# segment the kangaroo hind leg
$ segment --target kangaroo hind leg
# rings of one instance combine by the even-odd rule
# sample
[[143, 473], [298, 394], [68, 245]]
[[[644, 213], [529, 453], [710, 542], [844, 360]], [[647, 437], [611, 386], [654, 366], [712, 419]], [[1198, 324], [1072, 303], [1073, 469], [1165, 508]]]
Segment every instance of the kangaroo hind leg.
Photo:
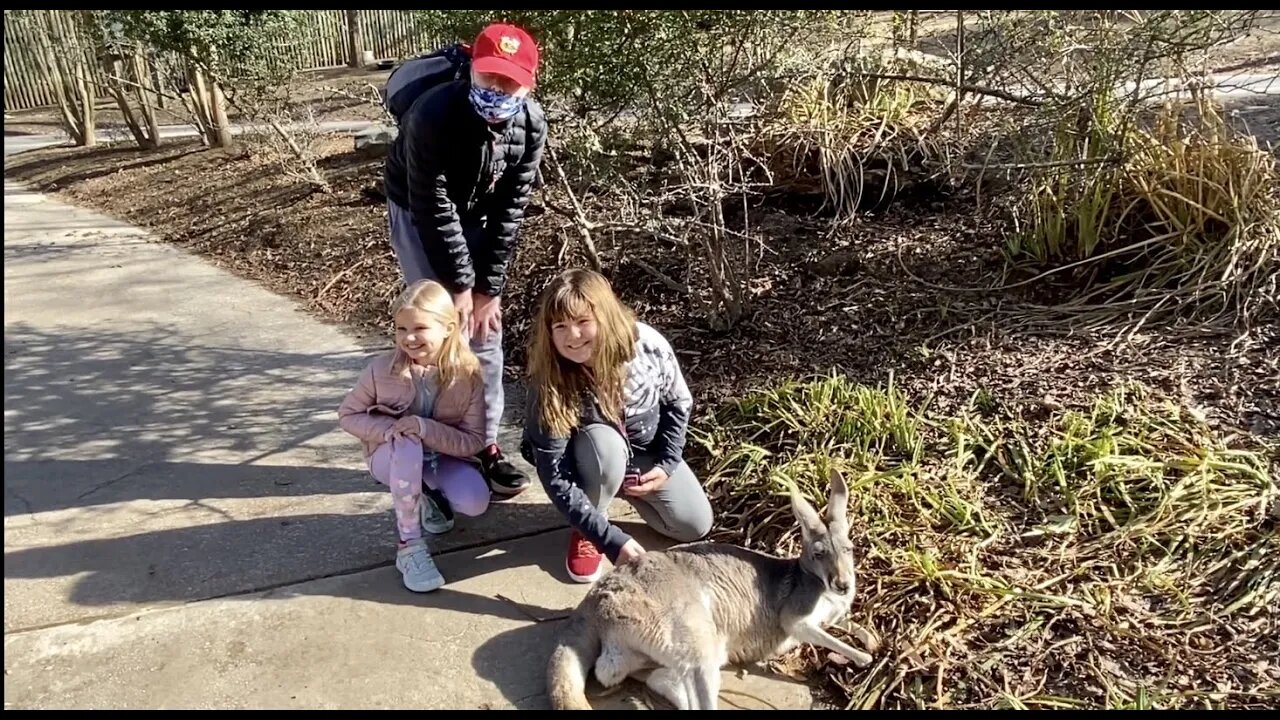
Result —
[[692, 686], [695, 702], [694, 709], [703, 710], [718, 710], [718, 698], [721, 682], [720, 667], [714, 664], [704, 664], [691, 669], [688, 676], [692, 681]]
[[653, 692], [668, 702], [678, 710], [686, 710], [693, 709], [691, 701], [693, 699], [687, 688], [684, 675], [676, 669], [667, 667], [660, 667], [650, 673], [645, 680], [645, 685]]
[[652, 664], [647, 657], [624, 644], [614, 639], [602, 643], [601, 652], [595, 664], [595, 674], [598, 681], [605, 687], [613, 687], [621, 683], [629, 676]]

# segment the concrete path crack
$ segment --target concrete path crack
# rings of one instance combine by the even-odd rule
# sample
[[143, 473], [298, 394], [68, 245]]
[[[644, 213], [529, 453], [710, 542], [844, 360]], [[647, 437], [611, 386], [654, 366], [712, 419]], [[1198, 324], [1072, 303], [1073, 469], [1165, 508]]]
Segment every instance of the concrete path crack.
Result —
[[23, 496], [10, 489], [6, 488], [5, 490], [6, 494], [17, 500], [24, 506], [25, 510], [24, 514], [28, 515], [32, 520], [34, 522], [38, 522], [35, 517], [32, 503]]
[[99, 491], [107, 487], [125, 479], [134, 474], [157, 463], [153, 461], [149, 461], [133, 468], [114, 478], [100, 483], [78, 495], [76, 500], [82, 500]]

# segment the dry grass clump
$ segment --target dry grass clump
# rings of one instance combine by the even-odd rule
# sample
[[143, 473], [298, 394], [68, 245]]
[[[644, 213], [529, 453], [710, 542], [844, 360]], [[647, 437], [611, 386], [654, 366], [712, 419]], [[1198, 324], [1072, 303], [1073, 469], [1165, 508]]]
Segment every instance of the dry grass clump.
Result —
[[880, 634], [883, 650], [867, 669], [829, 665], [810, 648], [798, 651], [808, 670], [822, 672], [851, 708], [1265, 707], [1280, 701], [1280, 550], [1275, 459], [1214, 434], [1190, 413], [1135, 388], [1114, 390], [1083, 409], [1063, 411], [1040, 423], [996, 415], [982, 392], [956, 417], [936, 417], [915, 411], [896, 388], [871, 388], [835, 376], [763, 390], [720, 409], [700, 436], [707, 486], [720, 516], [715, 538], [786, 554], [797, 547], [785, 491], [793, 483], [820, 503], [828, 470], [841, 469], [850, 485], [850, 518], [860, 557], [856, 620]]
[[891, 199], [920, 170], [925, 160], [937, 155], [936, 142], [930, 138], [929, 125], [936, 119], [943, 97], [937, 86], [883, 78], [897, 67], [875, 56], [851, 56], [837, 65], [816, 70], [790, 84], [770, 105], [758, 138], [757, 156], [766, 158], [778, 192], [823, 196], [826, 208], [840, 217], [851, 217], [861, 208]]
[[1072, 269], [1073, 306], [1149, 314], [1171, 311], [1208, 321], [1249, 321], [1276, 308], [1277, 276], [1280, 272], [1280, 171], [1275, 156], [1260, 147], [1254, 137], [1237, 133], [1225, 122], [1221, 107], [1199, 95], [1189, 108], [1170, 103], [1163, 107], [1149, 128], [1122, 119], [1106, 98], [1099, 98], [1083, 113], [1060, 120], [1052, 139], [1049, 165], [1034, 173], [1014, 215], [1016, 231], [1007, 246], [1012, 260], [1043, 270]]

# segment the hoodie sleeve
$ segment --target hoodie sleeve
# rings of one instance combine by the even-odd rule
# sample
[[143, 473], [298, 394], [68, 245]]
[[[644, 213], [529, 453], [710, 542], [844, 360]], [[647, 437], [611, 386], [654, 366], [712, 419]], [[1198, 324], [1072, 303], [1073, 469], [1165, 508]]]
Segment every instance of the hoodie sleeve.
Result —
[[649, 448], [656, 465], [671, 475], [683, 460], [683, 455], [692, 408], [692, 396], [681, 371], [678, 360], [668, 341], [655, 330], [650, 334], [661, 370], [661, 384], [659, 400], [659, 419], [654, 439]]
[[532, 455], [531, 462], [534, 466], [545, 491], [555, 507], [574, 529], [581, 533], [606, 555], [611, 562], [616, 562], [619, 552], [631, 537], [609, 521], [607, 515], [594, 506], [580, 487], [578, 471], [569, 450], [569, 439], [551, 437], [541, 428], [538, 394], [531, 386], [528, 391], [525, 438]]
[[362, 370], [355, 384], [345, 396], [338, 409], [340, 428], [359, 439], [370, 442], [380, 442], [384, 439], [385, 433], [393, 427], [395, 419], [389, 416], [369, 412], [376, 403], [376, 389], [372, 362]]

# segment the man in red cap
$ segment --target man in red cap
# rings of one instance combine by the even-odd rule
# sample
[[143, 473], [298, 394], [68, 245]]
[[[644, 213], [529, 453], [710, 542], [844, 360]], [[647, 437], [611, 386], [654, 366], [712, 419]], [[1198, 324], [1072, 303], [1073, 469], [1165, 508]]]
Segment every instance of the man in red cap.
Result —
[[387, 158], [384, 174], [391, 242], [406, 283], [429, 277], [446, 286], [470, 331], [472, 348], [480, 359], [485, 382], [487, 448], [478, 459], [493, 492], [515, 496], [529, 486], [529, 479], [504, 458], [496, 440], [503, 409], [501, 297], [509, 261], [541, 161], [547, 130], [543, 108], [528, 94], [534, 88], [540, 53], [532, 37], [519, 27], [498, 23], [484, 28], [471, 47], [469, 72], [422, 92], [400, 119], [399, 135]]

